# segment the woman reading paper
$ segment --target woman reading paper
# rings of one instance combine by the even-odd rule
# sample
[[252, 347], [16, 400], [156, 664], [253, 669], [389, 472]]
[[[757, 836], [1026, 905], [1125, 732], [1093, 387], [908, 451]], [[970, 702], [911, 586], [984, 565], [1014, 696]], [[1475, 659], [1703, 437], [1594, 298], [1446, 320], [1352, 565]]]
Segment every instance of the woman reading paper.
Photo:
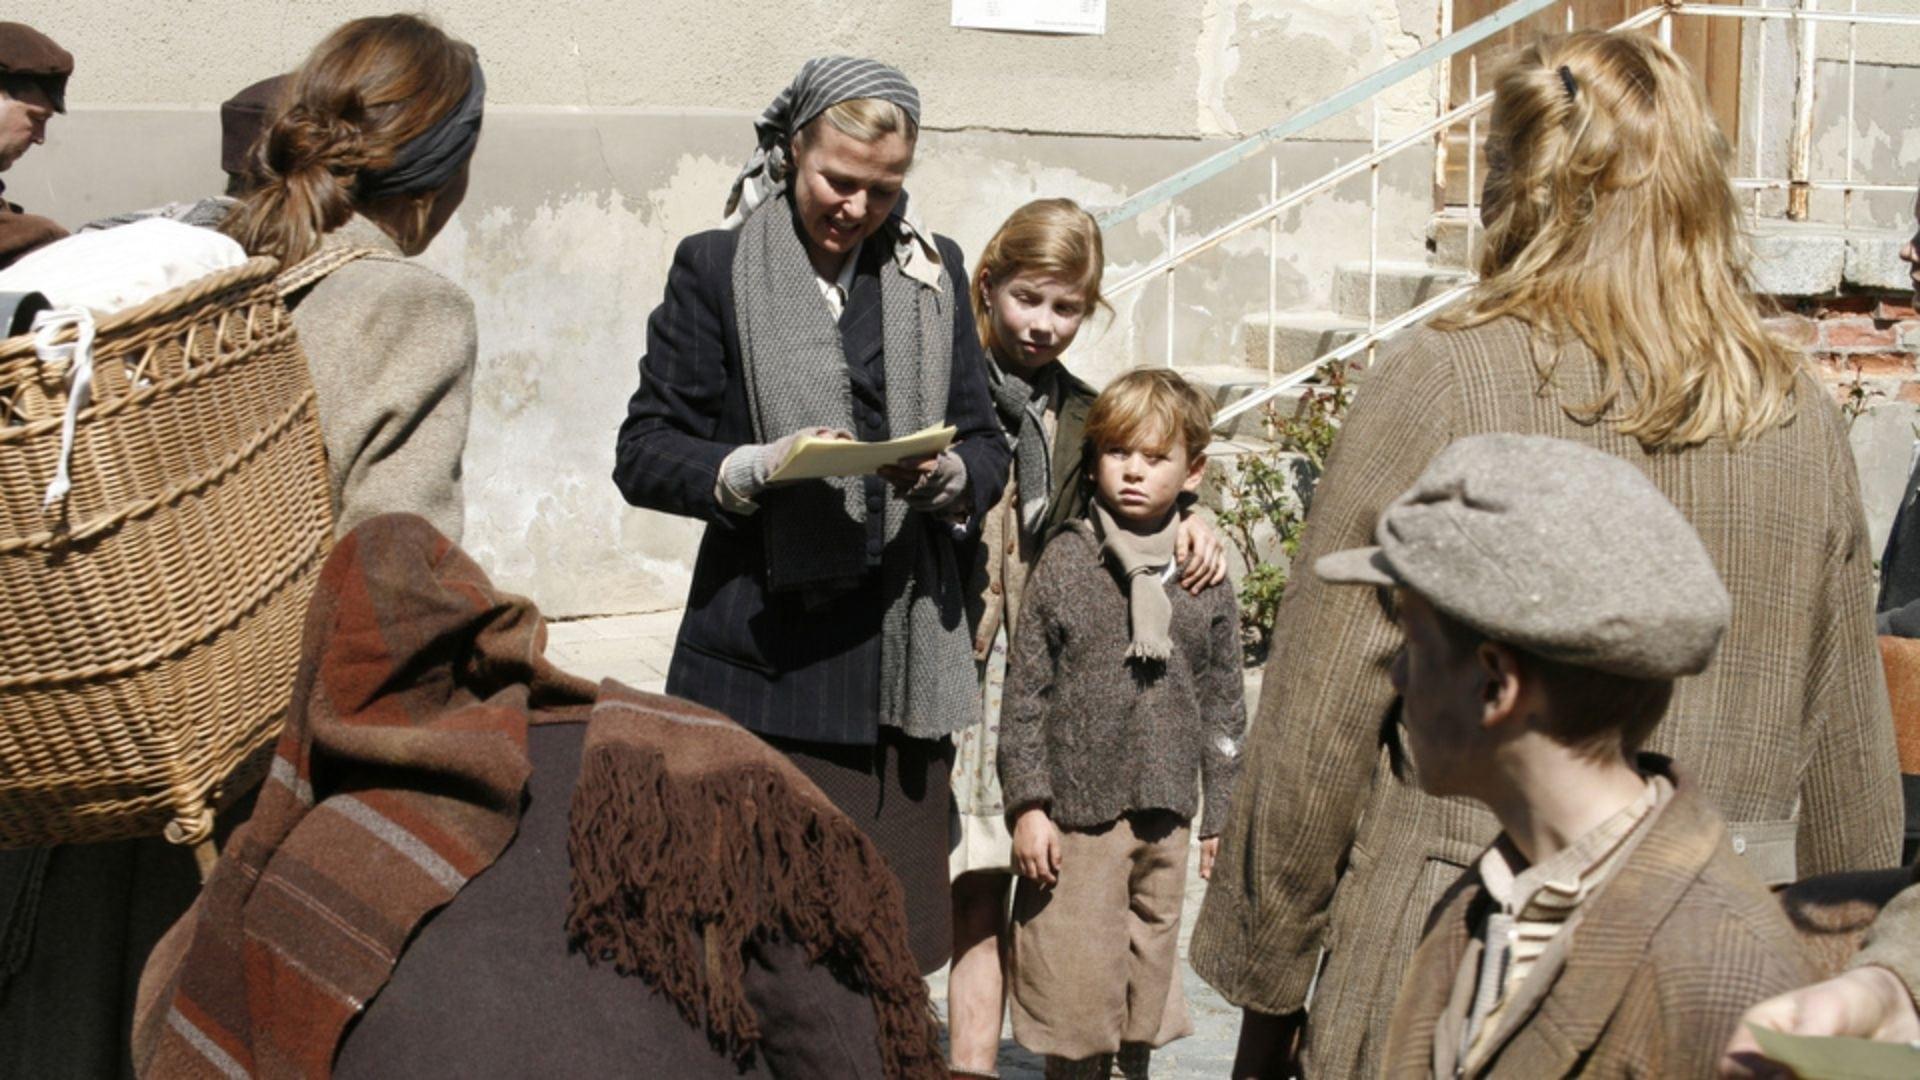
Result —
[[[916, 957], [928, 972], [943, 964], [950, 947], [946, 865], [952, 732], [978, 719], [978, 686], [962, 599], [956, 522], [977, 521], [998, 498], [1011, 460], [990, 401], [959, 248], [918, 224], [903, 189], [919, 130], [919, 93], [898, 71], [876, 62], [840, 57], [812, 59], [758, 121], [759, 145], [728, 200], [728, 228], [698, 234], [680, 243], [660, 307], [650, 319], [641, 379], [618, 437], [615, 480], [630, 503], [707, 522], [666, 689], [724, 712], [783, 750], [874, 838], [905, 888]], [[949, 449], [862, 477], [769, 483], [796, 438], [825, 431], [876, 442], [945, 424], [957, 430]]]

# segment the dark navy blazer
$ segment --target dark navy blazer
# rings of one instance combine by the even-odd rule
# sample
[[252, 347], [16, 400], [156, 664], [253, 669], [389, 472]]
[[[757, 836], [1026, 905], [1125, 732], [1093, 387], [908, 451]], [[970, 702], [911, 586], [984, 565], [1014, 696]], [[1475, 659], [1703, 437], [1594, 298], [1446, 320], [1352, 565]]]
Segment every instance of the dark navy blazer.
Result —
[[[738, 445], [757, 441], [750, 422], [732, 287], [736, 232], [715, 230], [688, 237], [677, 248], [663, 301], [649, 319], [647, 351], [640, 363], [640, 382], [618, 436], [614, 479], [630, 504], [707, 521], [667, 681], [667, 690], [726, 713], [749, 729], [768, 734], [828, 743], [872, 744], [879, 733], [880, 623], [885, 605], [876, 564], [857, 588], [823, 598], [768, 591], [760, 515], [738, 516], [720, 509], [713, 495], [719, 464]], [[967, 274], [959, 247], [944, 236], [935, 241], [953, 285], [953, 367], [947, 412], [967, 474], [966, 504], [975, 523], [998, 499], [1009, 471], [1010, 451], [990, 402], [983, 356], [970, 311]], [[879, 269], [892, 252], [892, 235], [885, 229], [863, 248], [840, 328], [854, 398], [855, 434], [865, 442], [893, 435], [886, 413]], [[892, 490], [876, 478], [867, 478], [869, 518], [877, 524]], [[924, 530], [925, 542], [963, 544], [942, 527]], [[969, 565], [972, 552], [955, 550], [955, 565]], [[821, 425], [840, 424], [841, 418], [822, 416]]]

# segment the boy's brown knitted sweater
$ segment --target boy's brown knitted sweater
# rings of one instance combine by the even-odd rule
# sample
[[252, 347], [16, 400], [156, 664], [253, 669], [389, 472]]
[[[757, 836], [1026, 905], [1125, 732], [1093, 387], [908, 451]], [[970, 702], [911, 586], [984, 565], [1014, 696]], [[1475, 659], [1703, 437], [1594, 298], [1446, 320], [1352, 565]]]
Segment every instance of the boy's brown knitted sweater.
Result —
[[1195, 597], [1170, 580], [1165, 586], [1171, 605], [1174, 654], [1165, 666], [1128, 662], [1129, 626], [1127, 594], [1104, 560], [1090, 526], [1083, 519], [1060, 531], [1044, 549], [1028, 580], [1023, 610], [1012, 643], [1001, 717], [999, 770], [1009, 809], [1045, 801], [1056, 824], [1084, 828], [1105, 824], [1132, 810], [1166, 809], [1190, 818], [1196, 813], [1196, 774], [1204, 783], [1203, 837], [1219, 832], [1236, 772], [1245, 722], [1238, 615], [1233, 590], [1217, 585]]

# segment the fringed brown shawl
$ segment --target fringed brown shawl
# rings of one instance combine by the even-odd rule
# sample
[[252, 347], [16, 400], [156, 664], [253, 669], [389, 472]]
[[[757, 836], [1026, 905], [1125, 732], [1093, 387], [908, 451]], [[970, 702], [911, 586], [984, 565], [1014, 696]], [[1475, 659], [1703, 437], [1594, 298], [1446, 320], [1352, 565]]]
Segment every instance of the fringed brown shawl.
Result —
[[852, 975], [874, 1002], [885, 1074], [890, 1077], [944, 1076], [937, 1026], [907, 938], [903, 892], [872, 842], [779, 752], [721, 715], [678, 699], [640, 693], [608, 683], [593, 711], [571, 815], [572, 904], [567, 931], [573, 947], [657, 986], [737, 1060], [750, 1053], [761, 1031], [742, 987], [747, 942], [777, 935], [804, 948], [812, 961]]
[[[380, 992], [415, 929], [501, 854], [517, 830], [527, 774], [526, 726], [579, 716], [595, 690], [544, 660], [545, 626], [531, 602], [497, 591], [472, 560], [418, 517], [391, 514], [369, 520], [340, 542], [323, 569], [306, 623], [302, 659], [285, 728], [253, 816], [228, 845], [197, 902], [163, 940], [143, 974], [134, 1025], [134, 1062], [143, 1077], [328, 1076], [345, 1027]], [[680, 701], [606, 686], [599, 691], [574, 812], [575, 902], [569, 928], [577, 944], [650, 981], [737, 1058], [751, 1052], [759, 1029], [740, 999], [741, 949], [748, 940], [779, 934], [863, 981], [874, 1001], [889, 1075], [936, 1075], [939, 1059], [931, 1010], [907, 952], [901, 894], [872, 847], [783, 758], [725, 719]]]

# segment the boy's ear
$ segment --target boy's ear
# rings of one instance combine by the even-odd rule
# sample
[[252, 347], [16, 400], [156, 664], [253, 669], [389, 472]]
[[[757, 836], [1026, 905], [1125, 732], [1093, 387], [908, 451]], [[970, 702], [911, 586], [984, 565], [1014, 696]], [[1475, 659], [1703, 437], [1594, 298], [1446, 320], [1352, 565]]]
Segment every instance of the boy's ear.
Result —
[[1522, 670], [1514, 651], [1497, 642], [1483, 641], [1476, 647], [1475, 656], [1482, 678], [1480, 698], [1482, 709], [1481, 727], [1491, 730], [1518, 717], [1522, 683]]
[[1204, 479], [1206, 460], [1204, 451], [1191, 457], [1189, 465], [1188, 473], [1182, 484], [1182, 490], [1186, 492], [1196, 492]]

